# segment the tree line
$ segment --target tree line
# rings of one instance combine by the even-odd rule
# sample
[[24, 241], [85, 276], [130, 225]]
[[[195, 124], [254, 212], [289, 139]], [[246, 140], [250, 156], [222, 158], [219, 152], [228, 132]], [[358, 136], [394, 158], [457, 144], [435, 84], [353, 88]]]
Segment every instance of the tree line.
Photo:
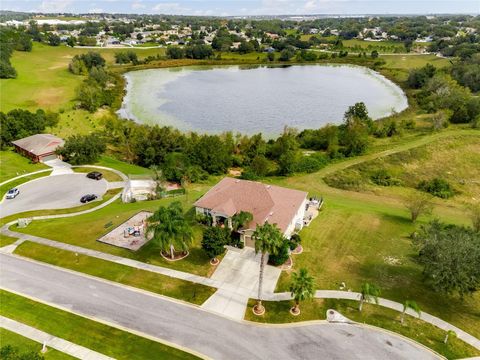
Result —
[[105, 59], [98, 53], [91, 51], [85, 54], [75, 55], [69, 65], [69, 71], [76, 75], [86, 75], [86, 77], [76, 90], [76, 98], [78, 102], [78, 107], [85, 109], [91, 112], [95, 111], [102, 106], [107, 106], [111, 107], [118, 101], [123, 90], [119, 75], [113, 73], [108, 71], [105, 66]]
[[[461, 85], [455, 78], [459, 78], [463, 83], [471, 85], [474, 90], [478, 86], [477, 81], [478, 75], [475, 71], [479, 65], [475, 62], [479, 60], [476, 56], [466, 61], [458, 60], [458, 63], [452, 67], [452, 70], [436, 69], [433, 65], [428, 64], [421, 68], [411, 70], [407, 82], [409, 87], [416, 90], [414, 96], [421, 108], [428, 113], [437, 113], [440, 109], [440, 119], [434, 119], [441, 122], [435, 126], [439, 128], [449, 123], [469, 123], [474, 127], [480, 126], [480, 98], [472, 94], [470, 88]], [[457, 73], [460, 68], [464, 69], [462, 74], [469, 73], [463, 77]], [[472, 66], [471, 71], [469, 66]]]
[[30, 52], [32, 49], [32, 42], [30, 37], [26, 33], [9, 28], [0, 27], [0, 78], [4, 79], [7, 78], [16, 78], [17, 73], [10, 61], [10, 59], [14, 50], [19, 51], [23, 51]]

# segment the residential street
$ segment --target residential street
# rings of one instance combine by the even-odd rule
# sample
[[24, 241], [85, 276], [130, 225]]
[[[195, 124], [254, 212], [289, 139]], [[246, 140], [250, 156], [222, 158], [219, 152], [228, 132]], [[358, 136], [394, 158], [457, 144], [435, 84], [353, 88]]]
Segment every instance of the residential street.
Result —
[[92, 316], [184, 346], [216, 359], [308, 359], [312, 358], [335, 359], [435, 359], [434, 354], [423, 348], [392, 334], [352, 325], [336, 324], [318, 324], [303, 326], [274, 327], [258, 326], [229, 320], [194, 307], [181, 304], [125, 288], [28, 261], [0, 253], [0, 284], [2, 288], [8, 289], [55, 304], [81, 314]]

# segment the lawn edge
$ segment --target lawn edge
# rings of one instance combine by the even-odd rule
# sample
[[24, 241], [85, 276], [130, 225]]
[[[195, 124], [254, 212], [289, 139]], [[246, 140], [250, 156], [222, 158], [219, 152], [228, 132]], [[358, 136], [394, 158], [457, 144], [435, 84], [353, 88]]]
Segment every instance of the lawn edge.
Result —
[[148, 339], [173, 348], [189, 353], [202, 359], [209, 360], [213, 360], [205, 355], [192, 349], [171, 342], [167, 340], [144, 333], [144, 332], [128, 328], [113, 322], [99, 318], [94, 316], [86, 315], [56, 304], [16, 291], [0, 285], [0, 289], [4, 291], [9, 292], [44, 305], [46, 305], [77, 316], [108, 326], [112, 327], [131, 334]]

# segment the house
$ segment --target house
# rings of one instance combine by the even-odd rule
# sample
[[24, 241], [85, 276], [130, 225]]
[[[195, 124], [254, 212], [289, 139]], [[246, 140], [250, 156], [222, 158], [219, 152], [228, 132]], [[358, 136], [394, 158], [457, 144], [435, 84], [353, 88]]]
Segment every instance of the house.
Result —
[[305, 192], [257, 182], [225, 177], [195, 203], [196, 213], [212, 216], [212, 225], [232, 227], [232, 216], [241, 212], [250, 212], [253, 216], [253, 220], [241, 229], [241, 238], [245, 245], [253, 247], [254, 243], [251, 237], [257, 225], [261, 225], [266, 222], [277, 225], [285, 237], [289, 238], [294, 232], [299, 230], [303, 227], [308, 194]]
[[25, 156], [29, 158], [34, 162], [39, 162], [43, 161], [46, 157], [55, 156], [55, 152], [57, 148], [64, 145], [64, 140], [60, 138], [50, 134], [37, 134], [11, 142], [14, 146], [16, 151]]

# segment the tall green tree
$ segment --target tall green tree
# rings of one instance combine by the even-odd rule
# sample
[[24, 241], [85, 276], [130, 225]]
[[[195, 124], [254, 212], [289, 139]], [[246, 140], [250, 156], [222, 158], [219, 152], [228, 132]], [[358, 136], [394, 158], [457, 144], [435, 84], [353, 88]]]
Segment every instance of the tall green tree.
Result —
[[73, 165], [89, 164], [95, 163], [104, 152], [105, 152], [106, 148], [105, 140], [97, 133], [86, 135], [74, 135], [66, 139], [65, 143], [62, 147], [57, 149], [56, 153], [62, 156], [65, 161]]
[[255, 252], [261, 254], [260, 263], [259, 277], [258, 296], [257, 303], [254, 307], [254, 311], [257, 313], [264, 313], [264, 308], [262, 304], [262, 292], [265, 263], [266, 254], [276, 254], [283, 241], [283, 235], [278, 227], [274, 224], [269, 224], [267, 221], [265, 224], [258, 226], [252, 235], [252, 237], [255, 242]]
[[427, 283], [435, 290], [441, 292], [449, 294], [457, 293], [461, 296], [475, 292], [480, 286], [480, 233], [476, 232], [471, 228], [443, 224], [436, 219], [428, 224], [421, 226], [414, 236], [413, 240], [419, 251], [419, 260], [424, 266], [423, 272]]
[[365, 302], [369, 303], [374, 302], [378, 305], [378, 297], [380, 294], [380, 289], [376, 286], [367, 282], [363, 284], [362, 285], [360, 294], [359, 305], [359, 311], [362, 311], [363, 305]]
[[167, 207], [160, 207], [152, 216], [147, 219], [147, 233], [151, 236], [153, 241], [159, 246], [162, 252], [169, 253], [171, 259], [174, 259], [176, 249], [184, 252], [188, 251], [189, 247], [193, 241], [193, 232], [191, 227], [183, 212], [180, 202], [173, 202]]
[[299, 306], [300, 302], [313, 298], [315, 294], [314, 278], [308, 274], [308, 272], [305, 268], [301, 268], [299, 272], [294, 272], [292, 275], [292, 281], [290, 285], [290, 291], [293, 298], [295, 302], [295, 306], [290, 310], [295, 314], [299, 314], [300, 310]]

